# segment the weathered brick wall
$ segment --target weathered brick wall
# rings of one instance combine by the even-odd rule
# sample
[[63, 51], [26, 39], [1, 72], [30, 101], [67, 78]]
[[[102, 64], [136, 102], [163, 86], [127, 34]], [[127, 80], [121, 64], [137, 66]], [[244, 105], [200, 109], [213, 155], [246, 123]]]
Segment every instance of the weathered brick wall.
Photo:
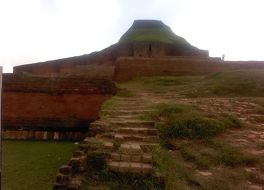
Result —
[[264, 62], [251, 61], [247, 62], [248, 61], [242, 62], [235, 61], [224, 62], [219, 59], [207, 58], [209, 59], [199, 58], [187, 58], [189, 57], [170, 58], [166, 57], [162, 58], [136, 58], [124, 57], [117, 60], [115, 74], [114, 79], [117, 81], [125, 81], [131, 79], [135, 77], [144, 76], [151, 76], [174, 75], [194, 75], [210, 73], [215, 72], [235, 70], [243, 70], [264, 68]]
[[[3, 120], [4, 136], [8, 139], [39, 139], [43, 140], [54, 139], [60, 140], [65, 139], [78, 139], [74, 135], [79, 137], [83, 136], [77, 133], [81, 132], [87, 132], [90, 122], [98, 118], [98, 114], [102, 103], [115, 93], [115, 88], [113, 83], [107, 80], [92, 80], [85, 78], [58, 78], [36, 77], [21, 75], [4, 75], [3, 80]], [[20, 131], [27, 131], [25, 132], [18, 132]], [[54, 132], [60, 132], [57, 134]]]

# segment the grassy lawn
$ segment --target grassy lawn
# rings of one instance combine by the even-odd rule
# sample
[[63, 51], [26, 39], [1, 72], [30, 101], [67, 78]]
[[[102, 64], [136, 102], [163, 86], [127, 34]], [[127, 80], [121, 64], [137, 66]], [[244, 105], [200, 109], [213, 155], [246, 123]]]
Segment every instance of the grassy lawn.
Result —
[[31, 141], [3, 141], [3, 162], [2, 189], [7, 190], [46, 190], [51, 189], [58, 169], [61, 165], [66, 163], [70, 158], [75, 147], [74, 143], [66, 142], [53, 142]]

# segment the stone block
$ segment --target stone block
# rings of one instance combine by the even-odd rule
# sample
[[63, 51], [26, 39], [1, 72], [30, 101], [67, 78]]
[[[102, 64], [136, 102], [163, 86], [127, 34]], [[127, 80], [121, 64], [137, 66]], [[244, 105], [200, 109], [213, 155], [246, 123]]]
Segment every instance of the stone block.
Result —
[[124, 173], [129, 172], [130, 168], [130, 163], [128, 162], [120, 162], [119, 171], [119, 172]]
[[129, 162], [131, 159], [130, 160], [130, 155], [122, 154], [121, 157], [121, 161]]
[[141, 163], [131, 163], [130, 172], [136, 174], [141, 174], [142, 168], [142, 167]]
[[121, 155], [117, 153], [112, 153], [111, 155], [111, 159], [114, 161], [120, 161], [121, 159]]
[[69, 166], [71, 166], [73, 171], [74, 172], [78, 172], [79, 171], [79, 167], [83, 166], [82, 165], [82, 160], [79, 158], [73, 158], [75, 157], [71, 158], [69, 162]]
[[34, 131], [28, 131], [28, 135], [27, 140], [34, 140]]
[[56, 177], [56, 183], [61, 184], [67, 184], [65, 185], [69, 184], [69, 183], [71, 179], [70, 175], [68, 175], [58, 174]]
[[43, 133], [43, 139], [46, 140], [47, 140], [47, 133], [49, 132], [45, 131]]
[[131, 149], [140, 151], [141, 149], [140, 145], [138, 144], [131, 144]]
[[130, 145], [128, 144], [121, 144], [120, 146], [120, 150], [129, 150], [130, 149]]
[[63, 184], [61, 184], [55, 183], [53, 186], [53, 190], [67, 190], [67, 185]]
[[68, 165], [64, 165], [59, 168], [59, 172], [62, 174], [67, 175], [71, 174], [72, 170], [72, 167]]
[[76, 184], [73, 184], [69, 185], [70, 186], [66, 189], [69, 190], [79, 190], [80, 188], [80, 186]]
[[104, 142], [103, 144], [106, 149], [113, 149], [114, 146], [112, 142]]
[[150, 155], [145, 155], [147, 154], [143, 155], [142, 156], [142, 162], [145, 163], [151, 163], [152, 161], [152, 156]]
[[41, 131], [36, 131], [35, 134], [35, 139], [38, 140], [43, 140], [43, 132]]
[[132, 155], [131, 157], [131, 161], [134, 162], [141, 162], [141, 155]]
[[6, 139], [10, 139], [10, 135], [9, 131], [3, 131], [3, 138]]
[[67, 189], [68, 190], [79, 190], [81, 186], [81, 181], [80, 177], [76, 176], [78, 177], [73, 178]]
[[147, 164], [142, 164], [142, 173], [145, 174], [150, 174], [152, 171], [153, 167], [151, 165]]
[[20, 139], [25, 140], [27, 139], [28, 135], [28, 131], [21, 131], [21, 135]]
[[53, 132], [47, 132], [47, 140], [53, 140], [53, 136], [54, 136]]
[[59, 132], [54, 132], [53, 140], [54, 139], [55, 140], [59, 140]]
[[116, 135], [113, 137], [117, 140], [124, 140], [124, 136], [122, 135]]
[[109, 161], [107, 164], [110, 170], [118, 172], [119, 170], [119, 162], [117, 162]]
[[78, 150], [73, 153], [73, 157], [80, 157], [85, 155], [86, 154], [82, 151]]

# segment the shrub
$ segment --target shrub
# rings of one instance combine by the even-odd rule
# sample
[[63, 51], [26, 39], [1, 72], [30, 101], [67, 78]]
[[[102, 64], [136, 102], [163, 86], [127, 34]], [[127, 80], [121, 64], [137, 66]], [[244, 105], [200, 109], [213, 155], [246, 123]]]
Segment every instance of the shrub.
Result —
[[204, 139], [213, 137], [222, 132], [229, 127], [240, 127], [242, 126], [239, 120], [234, 116], [230, 114], [226, 113], [216, 116], [212, 114], [210, 115], [198, 110], [194, 107], [189, 105], [170, 105], [162, 104], [157, 107], [155, 111], [147, 116], [155, 120], [160, 124], [156, 125], [159, 130], [160, 134], [163, 138], [175, 138], [179, 137]]
[[174, 119], [170, 119], [167, 123], [163, 124], [158, 127], [162, 136], [165, 137], [170, 138], [181, 137], [185, 137], [194, 138], [192, 137], [199, 138], [205, 138], [212, 137], [216, 135], [224, 130], [224, 127], [221, 122], [218, 121], [214, 119], [206, 118], [201, 118], [197, 117], [199, 118], [186, 118], [178, 119], [180, 118]]

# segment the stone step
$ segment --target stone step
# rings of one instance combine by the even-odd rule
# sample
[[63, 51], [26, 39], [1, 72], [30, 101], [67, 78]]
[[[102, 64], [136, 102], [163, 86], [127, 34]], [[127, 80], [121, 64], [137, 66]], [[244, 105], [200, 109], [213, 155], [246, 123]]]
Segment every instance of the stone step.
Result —
[[120, 119], [116, 119], [106, 118], [108, 119], [96, 121], [90, 124], [89, 128], [92, 129], [98, 129], [102, 128], [106, 129], [108, 126], [119, 127], [117, 126], [124, 127], [152, 127], [156, 124], [155, 123], [154, 121], [144, 121], [136, 119], [125, 119], [127, 118]]
[[145, 100], [129, 100], [123, 99], [125, 100], [115, 100], [112, 102], [116, 105], [122, 105], [120, 104], [125, 105], [128, 104], [126, 105], [141, 104], [150, 104], [150, 102], [146, 102]]
[[122, 173], [130, 173], [140, 175], [149, 175], [153, 173], [154, 171], [153, 165], [145, 163], [131, 162], [115, 161], [111, 161], [111, 160], [107, 162], [108, 169], [115, 172]]
[[108, 115], [108, 119], [114, 120], [127, 119], [125, 120], [130, 119], [138, 119], [143, 116], [141, 115], [143, 114], [125, 114], [123, 115], [117, 114], [111, 113], [113, 114]]
[[90, 128], [99, 128], [110, 124], [107, 123], [102, 121], [102, 120], [98, 120], [96, 121], [91, 123], [89, 127]]
[[103, 111], [103, 113], [111, 115], [128, 115], [141, 114], [148, 113], [154, 111], [154, 109], [144, 109], [146, 110], [138, 109], [128, 109], [130, 110], [125, 109], [123, 110], [119, 109], [114, 111], [113, 110]]
[[156, 135], [158, 134], [158, 130], [154, 128], [140, 127], [124, 127], [120, 128], [114, 129], [114, 131], [120, 134], [134, 134], [149, 135]]
[[106, 150], [110, 150], [114, 149], [114, 143], [111, 141], [104, 140], [102, 139], [98, 139], [94, 137], [88, 137], [83, 140], [83, 141], [79, 146], [82, 148], [91, 150], [102, 149], [102, 148]]
[[136, 155], [137, 154], [151, 154], [153, 149], [158, 147], [159, 145], [159, 143], [143, 142], [135, 142], [129, 141], [131, 142], [125, 142], [121, 144], [117, 151], [117, 153], [124, 154]]
[[114, 120], [109, 120], [109, 122], [112, 126], [131, 127], [135, 126], [136, 127], [152, 127], [156, 124], [155, 123], [154, 121], [145, 121], [133, 119], [116, 119]]
[[112, 98], [115, 100], [124, 101], [134, 101], [137, 100], [135, 101], [140, 100], [144, 101], [145, 99], [141, 97], [120, 97], [116, 96]]
[[143, 153], [142, 148], [141, 150], [141, 145], [137, 143], [122, 143], [119, 148], [118, 152], [120, 153], [127, 154], [137, 154], [141, 153], [139, 154]]
[[122, 153], [124, 154], [120, 153], [113, 153], [110, 155], [110, 159], [113, 161], [121, 161], [130, 162], [147, 163], [152, 163], [152, 156], [149, 154], [128, 154]]
[[116, 104], [114, 108], [111, 108], [111, 110], [130, 110], [134, 109], [132, 110], [139, 109], [148, 109], [152, 106], [154, 105], [152, 104], [133, 104], [129, 105], [125, 104], [124, 105], [120, 105]]
[[124, 141], [134, 141], [151, 142], [157, 142], [159, 138], [158, 137], [157, 135], [150, 135], [130, 134], [123, 134], [111, 132], [107, 133], [99, 134], [95, 137], [98, 139], [111, 139], [118, 140], [123, 142]]

